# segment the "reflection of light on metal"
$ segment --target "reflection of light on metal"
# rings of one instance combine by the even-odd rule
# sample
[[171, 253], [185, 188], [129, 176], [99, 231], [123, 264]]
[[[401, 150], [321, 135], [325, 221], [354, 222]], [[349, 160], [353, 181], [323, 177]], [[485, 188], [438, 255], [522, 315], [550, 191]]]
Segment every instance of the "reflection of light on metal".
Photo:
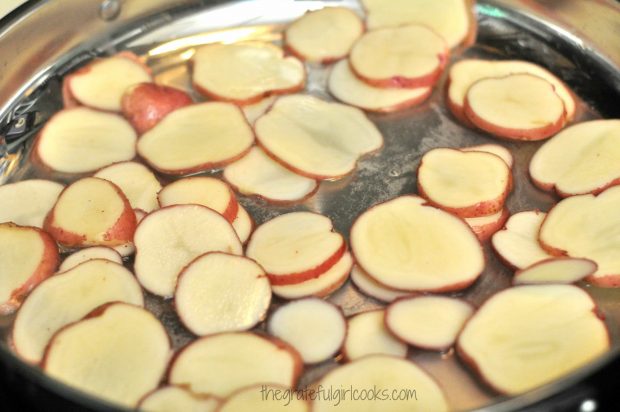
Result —
[[490, 5], [482, 5], [478, 4], [476, 7], [479, 13], [483, 14], [484, 15], [499, 18], [506, 18], [506, 13], [502, 10], [498, 8], [494, 7]]
[[192, 58], [195, 53], [195, 49], [190, 49], [180, 54], [180, 58], [184, 60], [188, 60]]
[[[244, 27], [222, 30], [194, 35], [170, 41], [162, 44], [152, 49], [148, 52], [148, 56], [152, 57], [175, 52], [181, 49], [187, 49], [206, 44], [217, 43], [223, 43], [227, 44], [241, 41], [252, 40], [257, 40], [272, 41], [281, 39], [281, 33], [274, 33], [274, 27], [271, 25], [263, 25], [259, 26]], [[194, 51], [189, 50], [181, 54], [181, 58], [188, 59], [193, 56]]]

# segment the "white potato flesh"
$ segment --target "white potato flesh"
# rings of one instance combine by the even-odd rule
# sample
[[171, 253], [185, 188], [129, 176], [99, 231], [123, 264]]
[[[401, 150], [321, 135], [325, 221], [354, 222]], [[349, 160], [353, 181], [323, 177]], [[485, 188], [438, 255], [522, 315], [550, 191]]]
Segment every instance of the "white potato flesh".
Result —
[[238, 391], [225, 400], [218, 412], [310, 412], [310, 405], [305, 400], [299, 399], [290, 389], [283, 387], [271, 385], [256, 385]]
[[474, 313], [473, 307], [463, 300], [441, 296], [422, 296], [398, 300], [390, 305], [386, 310], [385, 322], [388, 329], [396, 336], [411, 345], [426, 349], [443, 351], [449, 349], [454, 343], [465, 323]]
[[470, 13], [467, 0], [444, 0], [440, 1], [432, 0], [361, 0], [368, 16], [366, 23], [369, 29], [374, 29], [380, 27], [398, 26], [409, 23], [415, 23], [428, 26], [444, 38], [451, 49], [465, 40], [471, 29]]
[[0, 223], [5, 222], [12, 222], [18, 225], [25, 226], [31, 226], [41, 228], [44, 220], [50, 210], [51, 210], [64, 186], [59, 183], [46, 180], [32, 179], [4, 185], [0, 187]]
[[341, 309], [330, 303], [318, 298], [306, 298], [290, 302], [278, 308], [271, 316], [268, 323], [268, 330], [270, 334], [288, 343], [297, 350], [306, 364], [313, 364], [322, 362], [333, 357], [340, 349], [343, 344], [347, 330], [347, 323]]
[[495, 155], [501, 158], [507, 164], [509, 168], [512, 168], [514, 163], [514, 159], [510, 151], [504, 147], [496, 144], [483, 144], [479, 145], [463, 148], [458, 149], [464, 151], [478, 151], [490, 153]]
[[197, 257], [207, 252], [218, 251], [239, 255], [243, 252], [241, 243], [230, 223], [217, 212], [200, 205], [175, 205], [160, 209], [146, 216], [139, 224], [134, 235], [134, 243], [137, 249], [135, 258], [134, 269], [138, 280], [143, 287], [149, 291], [160, 296], [169, 297], [173, 295], [178, 275], [184, 267]]
[[305, 60], [315, 62], [330, 62], [347, 56], [353, 44], [364, 31], [364, 24], [358, 15], [350, 9], [341, 7], [326, 7], [315, 11], [308, 12], [288, 26], [284, 34], [286, 46], [292, 50], [294, 54], [301, 57]]
[[486, 301], [466, 325], [458, 340], [459, 351], [488, 384], [500, 392], [512, 395], [519, 394], [559, 378], [592, 361], [609, 349], [609, 338], [607, 329], [603, 321], [597, 317], [595, 304], [586, 292], [572, 285], [532, 285], [510, 288], [498, 293]]
[[229, 186], [218, 178], [198, 176], [199, 177], [189, 177], [175, 181], [167, 185], [159, 192], [158, 196], [159, 202], [162, 207], [182, 204], [196, 204], [206, 206], [223, 215], [228, 211], [231, 206], [231, 202], [237, 202]]
[[491, 202], [503, 197], [508, 192], [511, 179], [511, 171], [505, 162], [497, 156], [489, 153], [476, 151], [468, 152], [446, 148], [438, 148], [427, 152], [422, 158], [420, 167], [418, 171], [418, 182], [430, 200], [445, 207], [454, 208], [463, 208], [487, 202]]
[[254, 232], [247, 246], [246, 255], [260, 264], [270, 275], [283, 277], [315, 269], [325, 263], [341, 249], [344, 241], [341, 235], [333, 231], [333, 226], [331, 220], [325, 216], [310, 212], [292, 212], [277, 217], [259, 226]]
[[564, 251], [569, 257], [590, 259], [598, 265], [597, 271], [589, 278], [589, 282], [600, 284], [604, 286], [619, 286], [620, 282], [616, 280], [620, 275], [620, 233], [617, 229], [620, 225], [620, 186], [615, 186], [596, 196], [590, 195], [582, 195], [570, 197], [561, 201], [550, 210], [540, 229], [539, 236], [539, 241], [549, 247], [559, 251]]
[[243, 195], [255, 195], [273, 202], [291, 202], [302, 200], [315, 191], [318, 185], [318, 181], [297, 174], [284, 167], [265, 154], [263, 150], [258, 147], [254, 147], [241, 159], [227, 166], [224, 170], [223, 177]]
[[213, 44], [202, 47], [194, 54], [193, 61], [192, 81], [194, 85], [200, 92], [205, 93], [212, 97], [244, 104], [261, 98], [272, 93], [278, 93], [301, 89], [305, 81], [305, 72], [303, 64], [295, 57], [285, 57], [282, 49], [271, 44], [254, 42], [252, 43], [222, 44]]
[[375, 355], [380, 354], [401, 357], [406, 357], [408, 350], [407, 345], [399, 340], [391, 334], [385, 325], [385, 310], [375, 310], [358, 314], [348, 319], [348, 329], [343, 349], [346, 359], [352, 361], [370, 355]]
[[330, 103], [309, 95], [293, 95], [279, 98], [270, 111], [255, 122], [257, 139], [263, 148], [293, 170], [309, 177], [320, 179], [338, 178], [351, 172], [361, 156], [379, 149], [383, 143], [382, 135], [374, 124], [359, 109], [336, 103]]
[[63, 327], [82, 318], [96, 308], [105, 303], [117, 301], [143, 306], [143, 294], [132, 273], [121, 265], [102, 259], [95, 259], [83, 263], [48, 279], [37, 287], [24, 302], [15, 320], [12, 336], [17, 353], [25, 360], [36, 363], [41, 360], [46, 346], [53, 334]]
[[208, 396], [199, 396], [182, 387], [174, 386], [166, 386], [152, 392], [141, 400], [137, 409], [146, 412], [176, 412], [180, 411], [187, 412], [215, 412], [220, 404], [220, 402], [217, 398]]
[[120, 112], [122, 96], [129, 87], [138, 83], [151, 82], [151, 76], [142, 64], [129, 58], [121, 56], [114, 56], [96, 61], [90, 65], [84, 73], [77, 73], [69, 78], [71, 95], [77, 100], [84, 105], [97, 109]]
[[269, 281], [263, 269], [255, 262], [245, 257], [216, 252], [203, 255], [195, 259], [181, 272], [175, 291], [175, 308], [182, 322], [190, 331], [199, 336], [222, 332], [230, 332], [248, 330], [263, 320], [270, 304], [272, 295]]
[[182, 174], [220, 167], [240, 156], [252, 146], [254, 139], [254, 135], [241, 110], [233, 104], [217, 102], [209, 102], [187, 106], [176, 110], [169, 114], [154, 127], [142, 135], [137, 145], [137, 152], [152, 166], [163, 173]]
[[584, 278], [591, 275], [597, 271], [597, 264], [591, 260], [574, 258], [555, 258], [542, 261], [522, 270], [516, 272], [513, 280], [513, 284], [568, 284], [580, 281]]
[[472, 228], [479, 227], [492, 224], [496, 222], [501, 219], [505, 212], [506, 211], [502, 210], [498, 212], [491, 215], [477, 217], [469, 218], [464, 218], [465, 222]]
[[239, 204], [236, 218], [233, 220], [232, 225], [240, 240], [244, 245], [249, 238], [251, 234], [253, 229], [254, 223], [251, 217], [245, 208], [240, 204]]
[[[375, 388], [381, 394], [387, 394], [390, 400], [386, 402], [370, 401], [363, 402], [350, 396], [344, 398], [337, 407], [340, 412], [374, 412], [378, 410], [378, 403], [381, 403], [380, 410], [384, 412], [422, 412], [427, 411], [444, 412], [450, 409], [445, 396], [440, 386], [421, 368], [411, 361], [383, 355], [377, 355], [364, 358], [336, 368], [323, 377], [318, 383], [325, 388], [351, 388], [358, 391], [367, 391]], [[334, 399], [321, 398], [314, 401], [312, 407], [312, 412], [330, 412], [334, 410]]]
[[541, 67], [530, 62], [514, 60], [502, 61], [495, 61], [472, 59], [466, 59], [453, 64], [450, 69], [449, 76], [450, 81], [448, 91], [448, 98], [455, 105], [462, 108], [464, 105], [465, 97], [472, 84], [479, 80], [486, 78], [504, 77], [511, 74], [522, 73], [528, 73], [543, 78], [553, 85], [555, 92], [559, 95], [563, 102], [565, 107], [567, 120], [571, 120], [574, 116], [576, 104], [572, 92], [568, 89], [566, 85], [553, 74]]
[[595, 120], [577, 124], [566, 129], [559, 133], [540, 147], [531, 160], [529, 168], [531, 178], [539, 185], [553, 188], [564, 196], [589, 193], [599, 190], [610, 184], [620, 182], [620, 120]]
[[241, 388], [257, 384], [275, 384], [290, 388], [294, 385], [301, 370], [299, 355], [290, 349], [277, 345], [265, 337], [243, 331], [242, 333], [224, 333], [201, 338], [195, 341], [182, 350], [172, 365], [169, 377], [170, 384], [184, 385], [195, 393], [208, 394], [220, 397], [226, 397]]
[[82, 173], [91, 172], [113, 163], [130, 160], [135, 157], [136, 151], [135, 147], [137, 136], [132, 126], [120, 115], [102, 112], [82, 107], [59, 111], [46, 124], [38, 138], [36, 146], [36, 154], [43, 164], [56, 171], [66, 173]]
[[[443, 56], [446, 52], [446, 44], [443, 38], [425, 26], [412, 24], [395, 27], [376, 29], [365, 33], [355, 44], [351, 50], [349, 62], [354, 72], [363, 79], [376, 80], [387, 80], [396, 78], [413, 79], [422, 78], [436, 73], [441, 69]], [[434, 79], [425, 83], [429, 85], [434, 84]]]
[[94, 246], [79, 250], [66, 257], [58, 269], [58, 272], [64, 272], [86, 261], [94, 259], [104, 259], [122, 265], [123, 261], [121, 255], [115, 250], [111, 248], [103, 246]]
[[543, 249], [538, 241], [538, 234], [540, 227], [546, 216], [543, 212], [532, 210], [517, 213], [511, 216], [506, 223], [505, 228], [494, 234], [492, 238], [492, 245], [497, 254], [507, 263], [511, 266], [518, 269], [523, 269], [540, 261], [553, 257]]
[[358, 217], [351, 230], [351, 248], [357, 262], [371, 277], [387, 287], [408, 291], [441, 291], [462, 289], [476, 280], [485, 267], [484, 256], [479, 241], [464, 221], [439, 209], [426, 205], [424, 199], [416, 196], [403, 196], [370, 208]]
[[87, 393], [124, 406], [133, 408], [142, 397], [158, 385], [164, 374], [172, 351], [169, 338], [161, 322], [145, 309], [123, 303], [115, 303], [104, 309], [103, 313], [83, 320], [67, 327], [55, 335], [46, 351], [43, 369], [50, 376]]
[[330, 73], [328, 81], [328, 88], [330, 93], [339, 100], [346, 103], [364, 110], [383, 112], [393, 111], [406, 108], [421, 102], [427, 98], [432, 92], [432, 88], [428, 87], [408, 88], [383, 88], [371, 86], [356, 77], [356, 75], [351, 71], [348, 60], [342, 60], [335, 64]]
[[145, 166], [136, 162], [122, 162], [103, 168], [93, 176], [110, 181], [118, 186], [123, 192], [134, 209], [140, 209], [148, 213], [158, 208], [157, 197], [157, 193], [161, 190], [162, 186], [152, 172]]
[[330, 294], [342, 286], [347, 279], [353, 264], [353, 259], [350, 253], [345, 253], [336, 264], [318, 277], [295, 284], [281, 285], [272, 285], [272, 290], [274, 294], [283, 299], [296, 299], [311, 296], [324, 297]]
[[255, 121], [268, 111], [273, 104], [276, 100], [278, 96], [272, 95], [262, 99], [258, 102], [242, 106], [242, 110], [249, 124], [254, 125]]
[[364, 294], [384, 302], [391, 302], [402, 297], [411, 296], [411, 293], [401, 291], [385, 287], [373, 279], [362, 269], [356, 264], [351, 271], [351, 280]]

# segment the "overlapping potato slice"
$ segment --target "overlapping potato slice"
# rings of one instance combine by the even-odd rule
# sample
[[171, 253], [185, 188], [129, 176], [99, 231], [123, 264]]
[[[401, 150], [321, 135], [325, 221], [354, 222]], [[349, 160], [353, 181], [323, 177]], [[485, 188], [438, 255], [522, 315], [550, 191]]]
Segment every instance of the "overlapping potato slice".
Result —
[[106, 167], [98, 171], [93, 176], [110, 181], [119, 187], [130, 202], [132, 208], [136, 209], [140, 209], [148, 213], [158, 208], [157, 198], [157, 194], [162, 188], [161, 184], [150, 170], [145, 166], [136, 162], [121, 162]]
[[102, 259], [123, 265], [122, 256], [115, 250], [109, 247], [101, 246], [94, 246], [79, 250], [66, 257], [58, 268], [58, 272], [64, 272], [80, 264], [93, 259]]
[[402, 297], [411, 296], [412, 293], [398, 290], [386, 287], [375, 280], [371, 277], [362, 269], [357, 265], [354, 266], [351, 272], [351, 279], [354, 285], [365, 294], [375, 299], [385, 302], [391, 302]]
[[146, 412], [175, 412], [179, 411], [190, 412], [215, 412], [218, 408], [221, 402], [218, 398], [210, 396], [198, 395], [180, 386], [169, 385], [157, 389], [146, 395], [138, 404], [137, 409]]
[[62, 184], [48, 180], [32, 179], [4, 185], [0, 187], [0, 223], [9, 222], [24, 226], [31, 226], [41, 228], [45, 218], [56, 202], [57, 198], [64, 188]]
[[384, 320], [385, 316], [385, 310], [375, 310], [357, 314], [348, 319], [347, 326], [348, 324], [347, 333], [343, 348], [343, 354], [347, 360], [352, 361], [370, 355], [389, 355], [403, 357], [407, 355], [408, 348], [406, 344], [397, 339], [386, 327]]
[[470, 226], [480, 241], [485, 242], [490, 238], [498, 231], [503, 228], [510, 214], [507, 208], [503, 208], [502, 210], [494, 214], [490, 215], [464, 219], [466, 223]]
[[517, 271], [513, 279], [513, 284], [517, 285], [522, 284], [568, 284], [580, 281], [582, 279], [595, 273], [598, 267], [596, 263], [587, 259], [561, 257], [548, 259], [538, 262], [524, 269]]

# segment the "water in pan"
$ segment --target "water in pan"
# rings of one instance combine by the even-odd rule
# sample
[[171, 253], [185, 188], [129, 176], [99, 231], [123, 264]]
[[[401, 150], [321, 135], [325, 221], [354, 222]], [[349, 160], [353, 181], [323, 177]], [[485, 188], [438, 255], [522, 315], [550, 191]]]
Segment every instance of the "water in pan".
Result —
[[[329, 216], [335, 223], [336, 230], [347, 236], [353, 219], [373, 204], [401, 195], [415, 192], [415, 172], [422, 154], [435, 147], [460, 147], [495, 141], [487, 135], [462, 127], [449, 115], [443, 100], [443, 78], [430, 99], [419, 107], [394, 114], [370, 116], [384, 134], [386, 146], [379, 153], [362, 160], [354, 174], [340, 181], [323, 183], [318, 193], [303, 204], [289, 207], [274, 207], [256, 199], [240, 197], [241, 203], [247, 208], [258, 224], [280, 214], [297, 210], [313, 210]], [[191, 56], [196, 45], [214, 41], [256, 39], [279, 42], [283, 23], [302, 13], [308, 8], [319, 8], [322, 2], [297, 2], [291, 8], [274, 14], [272, 10], [245, 8], [242, 13], [227, 11], [227, 6], [175, 21], [163, 28], [147, 33], [125, 45], [144, 58], [152, 68], [157, 81], [191, 91], [186, 62]], [[480, 14], [478, 42], [476, 46], [454, 55], [453, 60], [469, 57], [506, 59], [517, 58], [533, 61], [549, 68], [565, 80], [582, 99], [577, 121], [604, 116], [618, 116], [616, 106], [609, 104], [613, 96], [601, 79], [574, 63], [570, 50], [563, 55], [551, 46], [509, 20], [502, 19], [488, 11]], [[413, 349], [409, 355], [442, 384], [453, 407], [460, 410], [479, 407], [493, 401], [494, 396], [467, 371], [452, 352], [441, 354]], [[556, 200], [534, 188], [526, 175], [529, 160], [540, 144], [502, 142], [515, 156], [515, 188], [507, 204], [512, 213], [533, 208], [547, 210]], [[485, 273], [475, 285], [458, 295], [478, 305], [494, 293], [510, 285], [511, 272], [499, 262], [489, 248], [485, 247], [488, 263]], [[160, 318], [167, 328], [177, 350], [195, 338], [180, 324], [170, 301], [147, 295], [147, 307]], [[364, 296], [349, 282], [329, 298], [349, 315], [384, 306], [380, 302]], [[620, 291], [589, 288], [605, 314], [616, 345], [618, 332], [616, 326], [620, 320]], [[61, 107], [58, 81], [52, 80], [39, 93], [36, 122], [41, 122]], [[51, 176], [31, 166], [27, 159], [30, 141], [26, 142], [21, 155], [16, 157], [11, 181], [35, 177], [43, 177], [66, 181], [75, 179], [67, 176]], [[307, 92], [331, 100], [325, 86], [329, 69], [318, 65], [309, 65]], [[307, 369], [300, 383], [301, 388], [312, 382], [337, 365], [335, 359]], [[0, 318], [0, 331], [7, 339], [12, 318]], [[222, 16], [236, 16], [229, 21], [231, 29], [213, 31], [222, 25]], [[282, 303], [277, 298], [274, 307]], [[344, 1], [353, 6], [357, 2]], [[258, 330], [264, 330], [264, 325], [259, 325]], [[160, 176], [164, 182], [168, 177]]]

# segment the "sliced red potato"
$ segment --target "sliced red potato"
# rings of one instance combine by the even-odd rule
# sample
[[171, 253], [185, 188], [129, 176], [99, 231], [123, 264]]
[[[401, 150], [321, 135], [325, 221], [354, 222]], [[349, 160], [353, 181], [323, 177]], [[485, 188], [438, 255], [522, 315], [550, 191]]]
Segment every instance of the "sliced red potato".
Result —
[[33, 363], [38, 363], [42, 358], [45, 348], [53, 334], [68, 324], [79, 320], [96, 308], [105, 303], [117, 301], [143, 306], [143, 295], [140, 287], [132, 273], [121, 265], [104, 259], [92, 259], [50, 278], [35, 289], [25, 301], [16, 318], [12, 332], [12, 337], [15, 349], [21, 358]]
[[296, 57], [286, 57], [282, 49], [270, 43], [250, 42], [231, 44], [210, 44], [199, 49], [192, 58], [192, 80], [194, 88], [200, 93], [213, 99], [227, 101], [240, 105], [253, 104], [270, 95], [296, 92], [304, 88], [306, 74], [303, 64]]
[[272, 294], [269, 281], [263, 269], [254, 261], [244, 257], [218, 252], [211, 252], [198, 257], [182, 270], [178, 278], [174, 296], [176, 312], [183, 323], [190, 331], [199, 336], [222, 332], [236, 332], [250, 329], [264, 319], [270, 304]]
[[113, 163], [130, 160], [135, 157], [136, 151], [135, 147], [137, 136], [132, 126], [119, 115], [97, 111], [82, 107], [62, 110], [49, 119], [39, 134], [35, 144], [34, 155], [36, 160], [52, 170], [64, 173], [82, 173], [91, 172]]
[[522, 393], [564, 376], [576, 369], [587, 364], [608, 350], [610, 346], [608, 330], [604, 323], [596, 314], [597, 309], [592, 299], [586, 292], [572, 285], [532, 285], [509, 288], [496, 294], [484, 303], [466, 325], [459, 337], [457, 345], [458, 353], [482, 378], [486, 383], [500, 393], [513, 395]]
[[169, 382], [186, 387], [196, 393], [225, 397], [242, 388], [258, 384], [270, 384], [281, 385], [287, 388], [294, 388], [302, 370], [302, 362], [298, 353], [289, 346], [279, 341], [248, 332], [216, 334], [198, 339], [182, 349], [172, 363], [169, 373]]
[[467, 92], [464, 105], [464, 114], [473, 125], [497, 137], [515, 140], [532, 141], [546, 139], [560, 131], [566, 123], [564, 103], [555, 90], [553, 85], [543, 78], [529, 74], [512, 74], [507, 76], [498, 78], [487, 78], [476, 81]]
[[123, 263], [121, 255], [115, 250], [111, 248], [103, 246], [95, 246], [79, 250], [66, 257], [58, 269], [58, 272], [64, 272], [84, 262], [94, 259], [104, 259], [122, 265]]
[[538, 149], [531, 161], [529, 167], [530, 176], [535, 185], [544, 190], [553, 190], [563, 197], [590, 193], [597, 194], [609, 187], [620, 184], [620, 120], [595, 120], [574, 125], [559, 133]]
[[145, 166], [136, 162], [121, 162], [106, 167], [98, 171], [94, 176], [111, 182], [118, 186], [123, 192], [134, 209], [140, 209], [148, 213], [158, 208], [157, 197], [157, 193], [161, 190], [162, 186], [153, 173]]
[[465, 323], [474, 314], [474, 308], [464, 300], [442, 296], [420, 296], [399, 299], [388, 306], [385, 313], [385, 323], [387, 328], [392, 334], [408, 344], [424, 349], [440, 351], [448, 350], [454, 343]]
[[494, 61], [474, 59], [466, 59], [455, 63], [450, 69], [447, 85], [447, 105], [455, 117], [467, 125], [470, 124], [464, 113], [465, 97], [472, 84], [481, 79], [501, 77], [518, 73], [528, 73], [543, 78], [553, 85], [554, 90], [563, 101], [566, 113], [566, 121], [570, 121], [574, 118], [576, 107], [576, 102], [572, 91], [559, 79], [553, 74], [541, 67], [530, 62], [514, 60], [500, 61]]
[[598, 267], [596, 263], [587, 259], [563, 257], [543, 260], [532, 265], [515, 273], [513, 280], [513, 285], [528, 284], [568, 284], [577, 282], [595, 273]]
[[435, 206], [461, 217], [477, 217], [491, 215], [501, 211], [508, 195], [512, 188], [512, 174], [510, 169], [504, 161], [496, 155], [479, 151], [464, 151], [448, 148], [436, 148], [424, 154], [417, 172], [419, 193]]
[[256, 385], [238, 390], [225, 400], [218, 412], [310, 412], [310, 405], [306, 400], [299, 396], [288, 396], [292, 389], [277, 385]]
[[56, 202], [57, 198], [64, 188], [62, 184], [48, 180], [32, 179], [4, 185], [0, 187], [0, 223], [10, 222], [23, 226], [29, 226], [41, 228], [45, 218]]
[[249, 238], [253, 230], [254, 226], [254, 221], [245, 208], [240, 204], [239, 204], [236, 218], [233, 220], [232, 224], [233, 228], [237, 234], [242, 244], [245, 244]]
[[361, 0], [367, 14], [366, 23], [369, 29], [398, 26], [409, 23], [415, 23], [428, 26], [444, 38], [450, 48], [454, 47], [465, 42], [471, 36], [470, 32], [475, 31], [475, 19], [472, 15], [472, 6], [470, 0], [445, 0], [439, 1], [417, 0]]
[[539, 235], [539, 242], [546, 251], [555, 256], [565, 256], [590, 259], [598, 265], [597, 271], [585, 279], [590, 283], [603, 287], [620, 287], [620, 237], [617, 230], [620, 225], [620, 186], [614, 186], [596, 196], [592, 195], [580, 195], [567, 198], [561, 201], [550, 210], [540, 228]]
[[133, 241], [137, 250], [135, 258], [134, 269], [138, 280], [145, 289], [159, 296], [169, 297], [173, 295], [178, 275], [182, 269], [197, 257], [207, 252], [218, 251], [240, 255], [243, 251], [241, 243], [230, 223], [218, 213], [206, 207], [199, 205], [175, 205], [162, 208], [146, 216], [140, 223], [135, 232]]
[[290, 24], [284, 32], [285, 48], [300, 59], [312, 62], [331, 63], [347, 56], [353, 44], [364, 32], [364, 25], [360, 17], [350, 9], [342, 7], [326, 7], [315, 11], [308, 12]]
[[466, 223], [470, 226], [480, 241], [485, 242], [490, 238], [498, 231], [503, 228], [510, 215], [510, 213], [507, 208], [504, 208], [500, 211], [491, 215], [464, 219]]
[[512, 268], [519, 269], [524, 269], [540, 261], [553, 257], [543, 249], [538, 241], [538, 235], [540, 227], [547, 214], [536, 210], [515, 213], [507, 221], [503, 229], [495, 233], [492, 237], [492, 244], [493, 248], [503, 262]]
[[330, 359], [338, 353], [344, 342], [347, 331], [347, 322], [340, 308], [319, 298], [311, 297], [290, 302], [278, 308], [271, 316], [268, 323], [268, 330], [270, 334], [288, 343], [298, 351], [305, 364], [315, 364]]
[[132, 240], [136, 225], [136, 215], [124, 194], [116, 185], [104, 179], [89, 177], [78, 180], [65, 188], [59, 197], [55, 205], [46, 218], [44, 228], [61, 244], [68, 247], [78, 247], [98, 245], [109, 246], [120, 245]]
[[479, 145], [463, 148], [458, 149], [464, 151], [477, 151], [490, 153], [495, 155], [501, 158], [507, 164], [510, 169], [512, 169], [514, 164], [514, 159], [510, 151], [504, 147], [496, 144], [483, 144]]
[[383, 138], [376, 126], [358, 109], [336, 103], [327, 102], [309, 95], [293, 95], [279, 98], [269, 112], [256, 121], [255, 130], [258, 143], [267, 153], [292, 171], [314, 179], [337, 179], [353, 171], [359, 158], [364, 155], [380, 149], [383, 144]]
[[[111, 247], [123, 258], [131, 256], [135, 253], [136, 250], [133, 242], [126, 242], [126, 243], [116, 246]], [[135, 216], [138, 224], [147, 214], [147, 213], [139, 209], [134, 209]]]
[[362, 269], [358, 265], [354, 265], [351, 274], [351, 279], [354, 285], [365, 294], [375, 299], [385, 302], [391, 302], [401, 297], [412, 296], [412, 293], [400, 291], [395, 289], [385, 287], [376, 281], [371, 277]]
[[122, 96], [130, 86], [140, 83], [152, 81], [149, 69], [141, 62], [137, 56], [129, 52], [124, 52], [114, 56], [95, 60], [91, 63], [66, 77], [63, 84], [63, 91], [65, 95], [65, 106], [75, 103], [91, 107], [95, 109], [120, 112]]
[[351, 69], [355, 75], [366, 83], [374, 87], [397, 88], [408, 88], [431, 87], [436, 83], [444, 69], [449, 53], [445, 40], [439, 35], [428, 27], [414, 24], [391, 27], [377, 29], [366, 32], [352, 47], [349, 59]]
[[416, 196], [402, 196], [372, 207], [359, 216], [352, 226], [350, 238], [352, 252], [358, 265], [372, 278], [386, 287], [406, 291], [428, 291], [443, 292], [464, 289], [473, 283], [481, 274], [485, 266], [485, 260], [480, 243], [472, 231], [462, 219], [426, 204], [424, 199]]
[[151, 129], [169, 113], [179, 108], [192, 104], [193, 102], [190, 96], [185, 92], [176, 88], [152, 83], [140, 83], [127, 88], [122, 97], [122, 113], [130, 122], [140, 135]]
[[243, 158], [227, 166], [224, 170], [223, 177], [240, 193], [246, 195], [253, 195], [274, 203], [288, 203], [305, 200], [317, 191], [318, 181], [297, 174], [284, 167], [269, 157], [258, 147], [254, 147]]
[[348, 361], [352, 361], [370, 355], [390, 355], [400, 357], [406, 357], [408, 350], [408, 346], [396, 338], [385, 326], [385, 310], [375, 310], [357, 314], [349, 318], [347, 324], [347, 333], [342, 352]]
[[[425, 371], [414, 363], [410, 361], [391, 356], [381, 355], [374, 355], [357, 360], [334, 369], [327, 373], [318, 383], [324, 388], [345, 388], [361, 392], [372, 388], [380, 393], [403, 394], [403, 390], [407, 388], [414, 388], [417, 393], [425, 396], [402, 396], [397, 399], [393, 396], [390, 401], [382, 403], [381, 410], [388, 412], [421, 412], [425, 411], [444, 412], [451, 409], [441, 388]], [[377, 398], [365, 402], [351, 396], [347, 396], [342, 398], [337, 407], [338, 412], [372, 412], [377, 411]], [[334, 411], [334, 400], [326, 397], [318, 397], [312, 404], [312, 412], [329, 412]]]
[[67, 326], [56, 333], [48, 345], [42, 364], [43, 370], [50, 376], [87, 393], [127, 407], [134, 408], [142, 397], [158, 385], [164, 374], [172, 352], [171, 343], [164, 327], [155, 316], [143, 308], [123, 303], [111, 303], [98, 309], [82, 320]]
[[326, 271], [316, 278], [310, 279], [296, 284], [276, 285], [272, 285], [272, 290], [274, 294], [283, 299], [297, 299], [312, 296], [323, 298], [338, 290], [347, 280], [353, 264], [353, 260], [351, 254], [347, 252], [342, 255], [339, 261]]
[[218, 408], [221, 402], [218, 398], [210, 396], [200, 395], [195, 394], [184, 387], [169, 385], [156, 389], [148, 394], [138, 403], [137, 408], [139, 411], [150, 412], [175, 412], [179, 411], [190, 412], [215, 412]]
[[333, 231], [333, 226], [331, 221], [328, 217], [310, 212], [293, 212], [281, 215], [259, 226], [252, 235], [247, 246], [246, 255], [261, 265], [267, 273], [272, 285], [282, 285], [297, 284], [307, 280], [319, 277], [337, 263], [346, 251], [346, 243], [341, 235]]
[[0, 316], [14, 312], [21, 304], [23, 300], [34, 287], [54, 273], [59, 263], [59, 256], [57, 244], [52, 237], [38, 228], [17, 226], [13, 223], [0, 223]]
[[252, 125], [254, 125], [255, 121], [267, 112], [271, 107], [278, 97], [274, 95], [262, 99], [256, 103], [251, 104], [242, 106], [242, 110], [248, 122]]
[[208, 102], [188, 106], [178, 109], [168, 115], [154, 127], [142, 135], [137, 145], [137, 150], [140, 156], [155, 169], [163, 173], [172, 174], [187, 174], [221, 167], [242, 157], [250, 148], [254, 141], [254, 135], [241, 110], [230, 103]]
[[427, 99], [432, 93], [432, 87], [404, 88], [382, 88], [372, 86], [357, 78], [351, 70], [348, 60], [342, 60], [334, 65], [330, 73], [328, 81], [328, 88], [330, 93], [339, 100], [345, 103], [359, 108], [365, 110], [375, 112], [392, 112], [409, 108], [418, 105]]

